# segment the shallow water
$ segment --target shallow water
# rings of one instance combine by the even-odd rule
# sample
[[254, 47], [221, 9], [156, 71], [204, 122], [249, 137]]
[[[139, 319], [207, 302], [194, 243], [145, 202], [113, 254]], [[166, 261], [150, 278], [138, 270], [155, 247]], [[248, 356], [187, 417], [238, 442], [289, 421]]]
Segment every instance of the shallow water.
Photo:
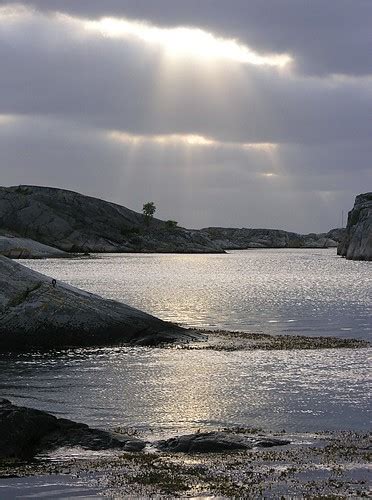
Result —
[[[99, 427], [133, 427], [153, 436], [235, 425], [296, 432], [329, 429], [368, 429], [370, 425], [370, 385], [368, 363], [371, 349], [336, 349], [307, 351], [241, 351], [229, 352], [136, 348], [103, 348], [99, 349], [80, 349], [55, 353], [0, 357], [0, 396]], [[335, 335], [369, 339], [372, 330], [371, 309], [371, 263], [351, 262], [337, 257], [334, 250], [253, 250], [233, 252], [226, 255], [101, 255], [86, 259], [31, 261], [22, 262], [36, 270], [107, 297], [121, 300], [166, 319], [192, 326], [234, 329], [272, 333], [295, 333], [311, 335]]]

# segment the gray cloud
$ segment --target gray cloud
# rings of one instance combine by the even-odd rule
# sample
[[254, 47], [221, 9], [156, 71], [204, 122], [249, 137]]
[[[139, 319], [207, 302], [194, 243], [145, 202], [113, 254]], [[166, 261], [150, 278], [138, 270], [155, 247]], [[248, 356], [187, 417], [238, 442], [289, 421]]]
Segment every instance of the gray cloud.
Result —
[[[190, 2], [93, 1], [40, 1], [27, 2], [43, 10], [0, 25], [0, 163], [2, 184], [32, 183], [65, 187], [119, 202], [138, 210], [145, 199], [155, 199], [162, 217], [176, 219], [188, 226], [226, 225], [280, 227], [300, 231], [327, 230], [339, 223], [341, 210], [350, 208], [356, 193], [367, 190], [371, 182], [372, 78], [368, 60], [363, 61], [370, 38], [366, 20], [372, 18], [370, 3], [362, 1], [307, 2], [280, 0], [273, 2], [228, 2]], [[257, 51], [293, 54], [295, 61], [290, 70], [228, 62], [212, 66], [185, 59], [177, 66], [167, 66], [162, 49], [134, 39], [112, 39], [82, 29], [78, 19], [55, 16], [54, 9], [76, 16], [91, 18], [107, 15], [134, 17], [169, 26], [192, 25], [214, 31], [220, 36], [236, 37]], [[189, 144], [176, 137], [183, 134], [199, 135], [216, 141], [209, 144]], [[242, 147], [242, 143], [274, 143], [278, 145], [268, 150]], [[125, 136], [122, 142], [109, 134], [114, 130], [135, 135], [137, 139]], [[168, 134], [175, 136], [171, 141], [156, 139]], [[10, 122], [4, 115], [15, 116]]]
[[371, 21], [372, 17], [372, 4], [370, 0], [264, 0], [186, 0], [104, 0], [28, 0], [27, 4], [49, 12], [59, 11], [79, 16], [96, 18], [108, 16], [144, 19], [163, 26], [200, 26], [226, 37], [236, 38], [258, 50], [272, 52], [290, 52], [295, 56], [300, 70], [306, 73], [323, 74], [335, 73], [361, 75], [372, 74], [372, 60], [370, 56], [372, 43]]

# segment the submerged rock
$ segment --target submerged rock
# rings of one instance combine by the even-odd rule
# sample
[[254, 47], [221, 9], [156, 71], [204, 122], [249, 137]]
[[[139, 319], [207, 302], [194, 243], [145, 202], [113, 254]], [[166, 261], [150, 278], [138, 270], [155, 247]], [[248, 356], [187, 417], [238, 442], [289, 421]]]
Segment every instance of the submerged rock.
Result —
[[158, 441], [157, 448], [162, 451], [169, 452], [202, 453], [215, 453], [235, 450], [250, 449], [254, 447], [270, 447], [290, 444], [290, 441], [267, 437], [257, 437], [247, 436], [243, 434], [237, 434], [226, 432], [205, 432], [186, 435], [177, 437], [166, 440]]
[[138, 439], [125, 435], [118, 435], [98, 429], [91, 428], [85, 424], [78, 423], [67, 419], [60, 419], [46, 412], [26, 407], [17, 406], [5, 399], [0, 399], [0, 459], [18, 458], [19, 459], [30, 458], [37, 453], [62, 447], [78, 446], [93, 450], [101, 450], [117, 448], [126, 451], [140, 451], [145, 447], [145, 443]]
[[151, 345], [166, 342], [187, 341], [201, 337], [173, 324], [165, 322], [146, 313], [119, 302], [109, 300], [73, 287], [31, 270], [0, 255], [0, 351], [13, 350], [28, 350], [34, 348], [55, 348], [67, 346], [88, 346], [124, 343]]
[[352, 260], [372, 260], [372, 192], [369, 193], [361, 194], [356, 197], [353, 209], [349, 212], [345, 238], [341, 242], [338, 247], [337, 253], [340, 255]]

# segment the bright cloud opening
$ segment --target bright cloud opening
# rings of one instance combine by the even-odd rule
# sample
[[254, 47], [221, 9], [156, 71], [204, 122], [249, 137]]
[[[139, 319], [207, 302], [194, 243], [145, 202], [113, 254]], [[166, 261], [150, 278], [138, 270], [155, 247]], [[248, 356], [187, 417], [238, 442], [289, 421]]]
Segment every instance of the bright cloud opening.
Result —
[[241, 44], [236, 40], [217, 37], [213, 34], [197, 28], [178, 27], [174, 28], [161, 28], [142, 22], [131, 21], [125, 19], [103, 18], [98, 21], [86, 21], [84, 27], [88, 30], [98, 31], [104, 36], [114, 38], [124, 38], [133, 37], [149, 44], [162, 46], [168, 56], [179, 57], [190, 57], [209, 61], [218, 60], [227, 60], [245, 64], [264, 65], [283, 67], [293, 60], [288, 54], [277, 54], [261, 55], [255, 52], [245, 45]]
[[136, 135], [118, 131], [108, 131], [108, 136], [111, 140], [133, 145], [148, 144], [167, 145], [169, 146], [173, 145], [193, 147], [198, 147], [215, 146], [229, 148], [234, 148], [244, 150], [255, 150], [268, 152], [272, 152], [276, 150], [279, 144], [271, 143], [249, 143], [227, 142], [220, 141], [200, 135], [194, 134], [175, 134], [153, 135]]

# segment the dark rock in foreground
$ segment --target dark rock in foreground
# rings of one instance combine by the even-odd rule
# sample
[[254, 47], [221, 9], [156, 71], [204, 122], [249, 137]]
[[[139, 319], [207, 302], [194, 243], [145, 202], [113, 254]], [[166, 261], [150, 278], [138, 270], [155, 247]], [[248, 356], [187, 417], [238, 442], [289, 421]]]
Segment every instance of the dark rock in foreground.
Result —
[[164, 342], [185, 341], [198, 338], [197, 334], [192, 334], [181, 328], [119, 302], [108, 300], [60, 282], [53, 284], [52, 278], [38, 273], [0, 255], [0, 351], [15, 350], [26, 350], [38, 348], [56, 348], [60, 347], [104, 345], [118, 343], [128, 343], [144, 345], [154, 345]]
[[120, 449], [124, 451], [140, 451], [145, 447], [145, 443], [138, 439], [123, 435], [114, 435], [108, 432], [91, 428], [84, 424], [65, 419], [60, 419], [46, 412], [30, 408], [13, 405], [10, 401], [3, 398], [0, 402], [0, 459], [8, 459], [12, 458], [19, 459], [30, 458], [38, 452], [64, 447], [80, 446], [91, 450]]
[[177, 227], [171, 227], [165, 222], [154, 218], [148, 226], [143, 215], [117, 204], [80, 194], [72, 191], [56, 188], [36, 186], [17, 186], [15, 187], [0, 187], [0, 230], [9, 231], [23, 238], [29, 238], [67, 252], [164, 252], [187, 253], [223, 253], [222, 249], [201, 232]]
[[270, 447], [290, 444], [290, 441], [273, 438], [261, 437], [255, 437], [224, 432], [205, 432], [201, 433], [191, 434], [157, 442], [157, 448], [162, 451], [167, 452], [202, 453], [214, 453], [237, 450], [248, 449], [255, 447]]
[[[62, 418], [58, 418], [44, 411], [13, 405], [8, 399], [0, 399], [0, 459], [25, 459], [33, 457], [35, 454], [52, 450], [62, 447], [81, 447], [92, 450], [121, 449], [119, 450], [134, 452], [143, 450], [146, 445], [145, 441], [123, 434], [118, 434], [92, 428], [86, 425]], [[271, 447], [289, 444], [289, 441], [268, 437], [255, 437], [225, 432], [206, 432], [177, 437], [155, 443], [158, 450], [166, 452], [213, 453], [249, 449], [256, 447]]]
[[372, 192], [369, 193], [361, 194], [356, 197], [353, 209], [349, 212], [345, 238], [339, 245], [337, 251], [338, 254], [352, 260], [372, 260]]

